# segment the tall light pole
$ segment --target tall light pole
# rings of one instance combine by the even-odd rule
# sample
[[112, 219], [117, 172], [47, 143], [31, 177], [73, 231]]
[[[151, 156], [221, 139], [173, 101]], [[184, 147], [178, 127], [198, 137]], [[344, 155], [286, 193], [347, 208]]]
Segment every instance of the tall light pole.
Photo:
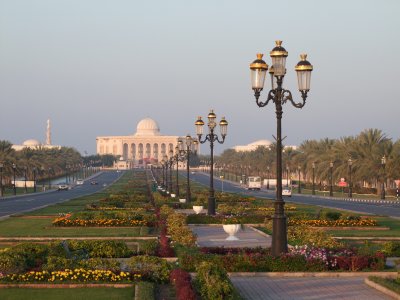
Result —
[[298, 169], [298, 193], [301, 194], [301, 167], [299, 164]]
[[24, 185], [25, 193], [27, 193], [27, 168], [28, 167], [24, 166]]
[[386, 157], [384, 155], [381, 159], [381, 164], [383, 172], [382, 181], [382, 182], [381, 199], [385, 200], [385, 182], [386, 178], [385, 173]]
[[289, 167], [290, 166], [286, 165], [286, 176], [287, 176], [286, 181], [286, 185], [288, 188], [289, 184]]
[[172, 159], [176, 164], [176, 180], [175, 193], [177, 198], [181, 197], [180, 196], [179, 185], [179, 161], [181, 161], [180, 154], [181, 156], [180, 148], [182, 144], [182, 141], [180, 140], [179, 139], [178, 144], [175, 148], [175, 154], [172, 155]]
[[329, 194], [332, 198], [333, 194], [333, 164], [334, 166], [333, 162], [330, 162], [329, 167], [330, 165], [330, 190]]
[[37, 191], [36, 180], [36, 176], [37, 168], [35, 167], [33, 167], [33, 185], [34, 193], [38, 192]]
[[313, 67], [306, 59], [307, 55], [301, 54], [301, 61], [296, 65], [295, 70], [297, 72], [298, 86], [303, 101], [298, 103], [294, 102], [291, 92], [283, 88], [282, 86], [286, 71], [286, 58], [289, 54], [281, 45], [282, 41], [276, 41], [276, 45], [270, 53], [272, 60], [272, 66], [270, 72], [272, 89], [268, 92], [268, 96], [265, 102], [259, 102], [260, 94], [264, 87], [265, 77], [269, 66], [262, 60], [263, 54], [257, 54], [257, 58], [254, 62], [250, 64], [252, 87], [256, 100], [256, 104], [260, 107], [264, 107], [271, 101], [275, 104], [277, 121], [276, 152], [276, 172], [277, 180], [276, 199], [274, 203], [275, 211], [273, 216], [272, 253], [275, 257], [288, 251], [287, 242], [287, 222], [284, 210], [284, 202], [282, 196], [282, 150], [281, 121], [283, 112], [282, 105], [289, 101], [295, 108], [302, 108], [305, 104], [307, 94], [310, 89], [310, 80]]
[[14, 163], [12, 164], [13, 174], [13, 178], [14, 182], [13, 187], [13, 194], [16, 195], [16, 164]]
[[43, 166], [41, 167], [42, 181], [42, 191], [45, 191], [45, 179], [44, 172], [45, 170]]
[[315, 165], [316, 167], [315, 162], [313, 162], [312, 165], [312, 195], [313, 195], [317, 194], [315, 192]]
[[51, 168], [48, 168], [48, 188], [50, 191], [51, 187], [51, 183], [50, 176]]
[[168, 189], [170, 196], [173, 192], [172, 184], [173, 186], [172, 178], [172, 174], [173, 158], [173, 151], [172, 148], [169, 152], [168, 167], [169, 165], [169, 182]]
[[[182, 154], [186, 154], [186, 170], [187, 176], [186, 181], [187, 179], [186, 186], [186, 203], [189, 203], [191, 200], [190, 180], [190, 155], [192, 151], [192, 146], [193, 144], [196, 148], [197, 147], [198, 141], [194, 139], [188, 134], [185, 139], [185, 145], [183, 143], [180, 143], [181, 149], [180, 150]], [[184, 150], [183, 147], [186, 146], [186, 150]]]
[[269, 190], [270, 186], [269, 182], [270, 178], [270, 166], [267, 166], [267, 190]]
[[3, 167], [4, 167], [3, 163], [0, 163], [0, 197], [3, 197]]
[[215, 215], [216, 208], [214, 187], [213, 168], [213, 156], [214, 142], [219, 142], [217, 143], [223, 144], [225, 140], [227, 133], [227, 129], [228, 123], [223, 116], [219, 123], [220, 127], [220, 131], [222, 139], [220, 140], [217, 134], [214, 133], [214, 130], [217, 125], [216, 120], [215, 122], [216, 116], [212, 109], [208, 115], [208, 123], [209, 133], [205, 136], [204, 140], [200, 140], [203, 134], [203, 129], [204, 123], [200, 116], [195, 123], [196, 128], [196, 132], [198, 136], [198, 141], [203, 144], [209, 140], [210, 146], [210, 182], [208, 202], [208, 215]]
[[349, 198], [352, 198], [352, 164], [353, 162], [351, 158], [349, 158], [348, 161], [349, 180], [349, 184], [348, 195]]

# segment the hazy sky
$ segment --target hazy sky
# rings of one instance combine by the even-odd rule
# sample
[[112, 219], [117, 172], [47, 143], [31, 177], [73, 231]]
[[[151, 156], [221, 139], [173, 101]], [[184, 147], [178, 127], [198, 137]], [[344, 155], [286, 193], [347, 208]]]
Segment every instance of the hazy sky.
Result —
[[[194, 134], [194, 122], [199, 115], [205, 117], [212, 107], [219, 118], [225, 116], [229, 123], [226, 143], [216, 147], [217, 153], [238, 144], [245, 144], [261, 139], [271, 139], [276, 133], [275, 108], [271, 105], [261, 109], [256, 106], [250, 84], [249, 63], [254, 60], [257, 52], [268, 53], [274, 46], [274, 41], [280, 38], [289, 54], [284, 85], [300, 100], [294, 67], [299, 60], [299, 54], [306, 52], [309, 60], [314, 66], [310, 91], [306, 106], [299, 110], [288, 104], [284, 105], [283, 134], [287, 136], [286, 144], [297, 145], [307, 139], [334, 138], [357, 134], [365, 128], [378, 128], [395, 140], [399, 139], [400, 94], [400, 0], [279, 1], [207, 0], [198, 1], [68, 0], [0, 0], [0, 140], [5, 139], [18, 144], [31, 137], [45, 142], [46, 119], [52, 119], [52, 143], [71, 146], [82, 152], [95, 153], [95, 137], [103, 135], [127, 135], [135, 133], [137, 124], [143, 117], [151, 117], [159, 123], [162, 134], [173, 135]], [[265, 60], [270, 64], [269, 54]], [[203, 153], [208, 152], [203, 144]]]

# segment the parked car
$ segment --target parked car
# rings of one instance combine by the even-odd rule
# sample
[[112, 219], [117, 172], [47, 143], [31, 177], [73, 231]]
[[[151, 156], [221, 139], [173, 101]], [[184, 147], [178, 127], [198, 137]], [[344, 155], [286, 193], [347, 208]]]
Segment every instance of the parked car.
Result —
[[84, 181], [81, 179], [77, 179], [76, 184], [79, 185], [83, 185]]
[[99, 183], [95, 180], [92, 180], [91, 183], [91, 185], [96, 185]]
[[292, 192], [291, 188], [285, 187], [282, 189], [282, 196], [286, 196], [291, 197], [292, 193]]
[[68, 184], [64, 183], [59, 183], [58, 186], [58, 191], [64, 190], [68, 190], [69, 188]]

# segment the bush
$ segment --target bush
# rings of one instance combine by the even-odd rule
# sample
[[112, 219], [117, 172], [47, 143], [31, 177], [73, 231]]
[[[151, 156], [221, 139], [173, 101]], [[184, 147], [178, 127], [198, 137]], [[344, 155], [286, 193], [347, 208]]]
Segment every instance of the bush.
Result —
[[128, 265], [130, 272], [136, 273], [140, 273], [144, 279], [148, 279], [157, 282], [167, 282], [169, 278], [169, 274], [171, 267], [169, 263], [165, 260], [157, 257], [151, 256], [134, 256], [129, 260]]
[[89, 257], [108, 258], [118, 258], [129, 257], [134, 253], [127, 246], [125, 242], [121, 241], [105, 240], [104, 241], [98, 240], [68, 240], [68, 246], [71, 252], [76, 251], [81, 249], [85, 249], [88, 253]]
[[139, 243], [138, 254], [145, 255], [154, 256], [158, 253], [157, 252], [159, 246], [159, 242], [155, 239], [150, 239], [152, 240], [145, 240]]
[[173, 214], [168, 215], [166, 224], [168, 232], [170, 235], [172, 240], [175, 242], [185, 246], [190, 247], [194, 246], [196, 241], [196, 237], [189, 228], [186, 223], [186, 216], [176, 213], [171, 213]]
[[390, 241], [384, 243], [382, 248], [382, 252], [385, 253], [386, 256], [391, 256], [400, 257], [400, 242], [396, 242]]
[[233, 299], [240, 299], [231, 283], [225, 270], [211, 263], [207, 262], [202, 262], [196, 270], [197, 274], [195, 282], [202, 299], [218, 300]]
[[191, 277], [189, 273], [181, 269], [174, 269], [170, 274], [170, 281], [175, 287], [177, 300], [196, 300], [196, 295], [193, 289], [191, 282]]
[[0, 254], [0, 273], [4, 275], [22, 272], [26, 270], [26, 266], [24, 257], [21, 254], [12, 252], [10, 248], [5, 251], [3, 250]]
[[323, 216], [324, 219], [331, 220], [335, 221], [340, 219], [342, 215], [340, 212], [328, 211], [324, 213]]

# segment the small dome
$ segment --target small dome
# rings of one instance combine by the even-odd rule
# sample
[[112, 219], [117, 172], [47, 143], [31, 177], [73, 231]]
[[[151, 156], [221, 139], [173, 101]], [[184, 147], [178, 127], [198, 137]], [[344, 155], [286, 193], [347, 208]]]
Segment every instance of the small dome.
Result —
[[34, 139], [29, 139], [23, 142], [23, 146], [40, 146], [41, 144], [40, 142]]
[[158, 125], [157, 122], [150, 118], [145, 118], [140, 121], [137, 126], [137, 130], [135, 134], [136, 136], [140, 135], [141, 136], [145, 135], [146, 136], [153, 136], [160, 135], [160, 130]]

